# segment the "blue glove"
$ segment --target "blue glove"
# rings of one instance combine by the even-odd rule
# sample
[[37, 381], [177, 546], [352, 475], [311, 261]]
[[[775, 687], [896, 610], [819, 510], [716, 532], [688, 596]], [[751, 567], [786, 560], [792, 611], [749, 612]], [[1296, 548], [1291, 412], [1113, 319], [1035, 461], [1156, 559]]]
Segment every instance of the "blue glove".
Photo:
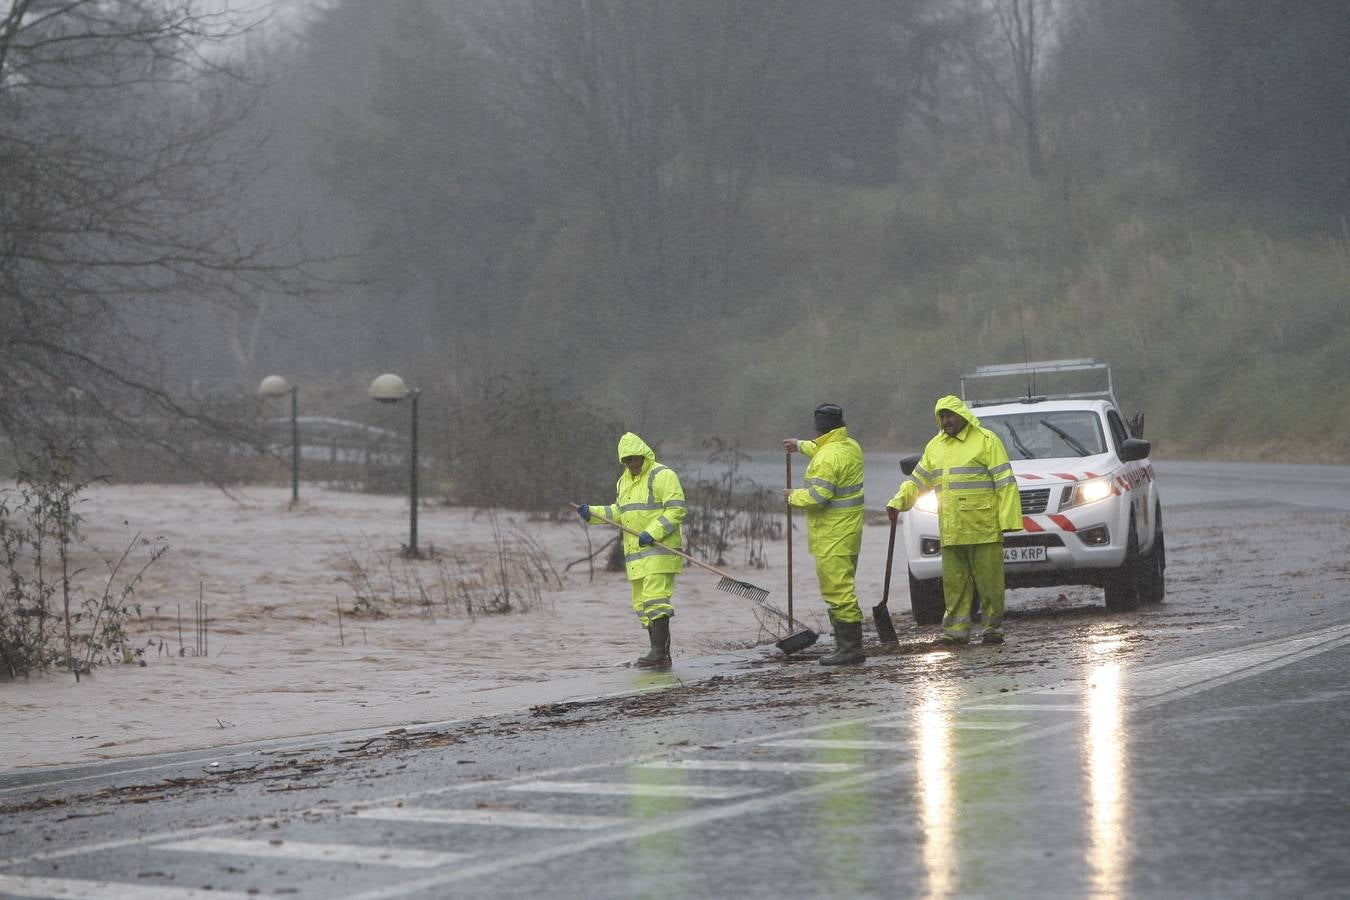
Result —
[[640, 547], [644, 547], [653, 543], [653, 537], [647, 532], [643, 530], [638, 537], [638, 543]]
[[590, 510], [589, 506], [585, 504], [581, 504], [577, 508], [578, 513], [583, 522], [588, 522], [590, 515]]

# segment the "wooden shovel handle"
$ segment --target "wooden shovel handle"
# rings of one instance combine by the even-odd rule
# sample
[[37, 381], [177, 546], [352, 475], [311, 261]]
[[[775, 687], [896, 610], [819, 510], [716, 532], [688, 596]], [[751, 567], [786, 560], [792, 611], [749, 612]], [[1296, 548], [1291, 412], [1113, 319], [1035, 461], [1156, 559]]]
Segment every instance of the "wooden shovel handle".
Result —
[[890, 525], [883, 591], [882, 605], [886, 605], [888, 601], [891, 577], [893, 556], [897, 523], [891, 520]]

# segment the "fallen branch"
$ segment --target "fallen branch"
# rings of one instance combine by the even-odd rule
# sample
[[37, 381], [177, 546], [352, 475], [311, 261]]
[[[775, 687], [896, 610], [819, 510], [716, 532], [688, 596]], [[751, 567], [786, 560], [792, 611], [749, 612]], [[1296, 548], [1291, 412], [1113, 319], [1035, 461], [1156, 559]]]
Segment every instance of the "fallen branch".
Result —
[[569, 571], [575, 565], [592, 561], [598, 556], [605, 552], [614, 544], [621, 539], [622, 535], [618, 534], [613, 537], [602, 545], [592, 553], [570, 562], [565, 566], [564, 571]]

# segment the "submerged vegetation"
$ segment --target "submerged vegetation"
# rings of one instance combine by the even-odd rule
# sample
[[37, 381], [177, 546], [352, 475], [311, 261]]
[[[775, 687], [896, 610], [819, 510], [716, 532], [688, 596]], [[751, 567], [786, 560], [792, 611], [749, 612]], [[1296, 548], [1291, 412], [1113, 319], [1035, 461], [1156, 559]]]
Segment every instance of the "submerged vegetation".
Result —
[[[75, 457], [69, 450], [53, 449], [30, 459], [18, 473], [15, 488], [0, 489], [0, 632], [0, 676], [15, 677], [62, 667], [78, 676], [103, 662], [133, 663], [143, 656], [144, 648], [135, 648], [126, 628], [129, 620], [141, 615], [134, 594], [148, 568], [167, 552], [167, 545], [135, 535], [119, 553], [108, 556], [83, 540], [78, 506], [88, 483], [75, 478]], [[101, 561], [104, 572], [87, 572], [81, 560], [91, 553]]]

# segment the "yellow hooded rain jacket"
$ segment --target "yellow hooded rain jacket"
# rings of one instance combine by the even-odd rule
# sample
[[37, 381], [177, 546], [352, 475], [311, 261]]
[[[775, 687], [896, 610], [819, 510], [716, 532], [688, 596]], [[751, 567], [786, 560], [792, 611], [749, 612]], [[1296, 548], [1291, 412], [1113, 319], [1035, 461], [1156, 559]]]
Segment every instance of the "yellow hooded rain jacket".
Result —
[[[957, 396], [949, 395], [937, 400], [933, 413], [939, 424], [939, 433], [929, 441], [917, 466], [887, 506], [909, 511], [923, 490], [931, 489], [938, 493], [940, 541], [945, 546], [965, 545], [1002, 542], [1002, 532], [1022, 530], [1020, 496], [1006, 449], [997, 435], [980, 425], [979, 420]], [[940, 412], [945, 409], [954, 412], [968, 423], [954, 438], [941, 431]]]
[[636, 434], [627, 431], [618, 442], [618, 457], [620, 461], [629, 456], [643, 456], [646, 461], [636, 478], [625, 467], [617, 483], [617, 499], [613, 505], [592, 506], [588, 524], [601, 524], [601, 516], [620, 523], [635, 532], [648, 532], [656, 543], [641, 548], [635, 535], [623, 532], [624, 559], [629, 580], [637, 580], [656, 573], [677, 573], [683, 570], [683, 559], [659, 548], [656, 544], [683, 550], [680, 526], [686, 514], [686, 501], [681, 482], [674, 471], [657, 462], [651, 448]]
[[847, 426], [840, 426], [816, 438], [798, 442], [798, 450], [811, 459], [806, 469], [804, 487], [791, 492], [788, 503], [795, 508], [803, 508], [806, 512], [809, 551], [814, 557], [833, 556], [855, 556], [859, 554], [864, 517], [863, 476], [863, 453], [858, 443], [848, 436]]

